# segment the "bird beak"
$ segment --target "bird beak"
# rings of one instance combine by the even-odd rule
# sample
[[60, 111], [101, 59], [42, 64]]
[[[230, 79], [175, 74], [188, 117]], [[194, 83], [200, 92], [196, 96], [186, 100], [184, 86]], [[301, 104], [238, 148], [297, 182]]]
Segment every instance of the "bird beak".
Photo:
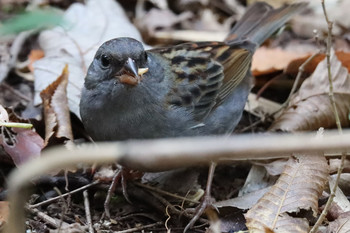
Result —
[[130, 58], [129, 57], [123, 67], [124, 71], [126, 71], [125, 73], [120, 76], [118, 76], [121, 83], [132, 85], [136, 85], [141, 81], [142, 75], [146, 73], [148, 70], [148, 68], [138, 68], [138, 67], [134, 60]]
[[138, 68], [134, 60], [130, 58], [128, 58], [124, 66], [124, 69], [134, 76], [137, 77], [139, 76], [138, 72]]

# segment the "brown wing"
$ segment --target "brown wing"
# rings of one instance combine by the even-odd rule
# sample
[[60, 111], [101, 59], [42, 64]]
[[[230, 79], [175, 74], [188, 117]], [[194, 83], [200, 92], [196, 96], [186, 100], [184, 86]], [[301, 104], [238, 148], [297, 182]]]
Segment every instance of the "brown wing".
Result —
[[172, 78], [173, 83], [173, 87], [168, 94], [167, 101], [172, 105], [190, 108], [193, 112], [195, 119], [200, 120], [204, 119], [212, 110], [216, 106], [223, 101], [228, 94], [242, 81], [250, 67], [251, 53], [245, 49], [219, 42], [203, 42], [199, 43], [188, 43], [173, 47], [160, 49], [156, 49], [149, 51], [162, 55], [169, 62], [169, 66], [174, 74]]

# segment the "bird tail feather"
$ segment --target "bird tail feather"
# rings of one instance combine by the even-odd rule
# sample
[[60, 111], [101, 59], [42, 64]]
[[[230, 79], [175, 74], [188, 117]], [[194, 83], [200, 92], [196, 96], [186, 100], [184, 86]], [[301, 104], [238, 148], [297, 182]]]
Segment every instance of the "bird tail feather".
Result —
[[230, 32], [228, 36], [225, 40], [228, 43], [233, 43], [238, 40], [242, 40], [246, 39], [254, 43], [259, 46], [268, 38], [278, 29], [284, 25], [293, 15], [299, 12], [307, 7], [307, 3], [300, 3], [289, 5], [274, 9], [268, 4], [263, 2], [257, 2], [248, 8], [246, 12], [242, 17], [235, 25]]

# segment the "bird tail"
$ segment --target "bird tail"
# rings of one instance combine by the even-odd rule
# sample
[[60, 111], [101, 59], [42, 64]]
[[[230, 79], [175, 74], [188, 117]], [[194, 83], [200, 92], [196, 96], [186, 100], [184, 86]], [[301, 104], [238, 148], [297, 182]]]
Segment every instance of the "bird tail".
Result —
[[257, 2], [249, 7], [246, 12], [238, 22], [234, 26], [225, 40], [228, 44], [239, 40], [246, 39], [258, 45], [260, 45], [268, 38], [278, 29], [284, 25], [293, 15], [299, 12], [307, 7], [307, 3], [300, 3], [289, 5], [274, 9], [268, 4], [263, 2]]

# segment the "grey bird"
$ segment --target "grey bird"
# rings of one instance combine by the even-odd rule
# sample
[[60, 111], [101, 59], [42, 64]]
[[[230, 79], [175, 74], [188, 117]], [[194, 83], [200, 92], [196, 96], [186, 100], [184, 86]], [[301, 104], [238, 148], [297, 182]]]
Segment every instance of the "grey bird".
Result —
[[[87, 72], [81, 98], [80, 111], [83, 123], [87, 131], [93, 139], [98, 141], [113, 140], [144, 139], [189, 136], [230, 134], [239, 122], [252, 85], [250, 68], [253, 53], [267, 38], [283, 25], [296, 13], [305, 8], [306, 4], [302, 3], [284, 6], [275, 10], [266, 3], [258, 2], [250, 7], [240, 20], [235, 25], [227, 37], [223, 42], [209, 42], [185, 43], [174, 46], [162, 48], [156, 48], [146, 51], [140, 42], [131, 38], [118, 38], [105, 42], [98, 50]], [[206, 191], [206, 201], [210, 196], [210, 184]], [[204, 202], [199, 212], [203, 212], [203, 208], [207, 206], [209, 202]], [[210, 171], [214, 171], [214, 163]], [[207, 180], [211, 182], [212, 176]]]

